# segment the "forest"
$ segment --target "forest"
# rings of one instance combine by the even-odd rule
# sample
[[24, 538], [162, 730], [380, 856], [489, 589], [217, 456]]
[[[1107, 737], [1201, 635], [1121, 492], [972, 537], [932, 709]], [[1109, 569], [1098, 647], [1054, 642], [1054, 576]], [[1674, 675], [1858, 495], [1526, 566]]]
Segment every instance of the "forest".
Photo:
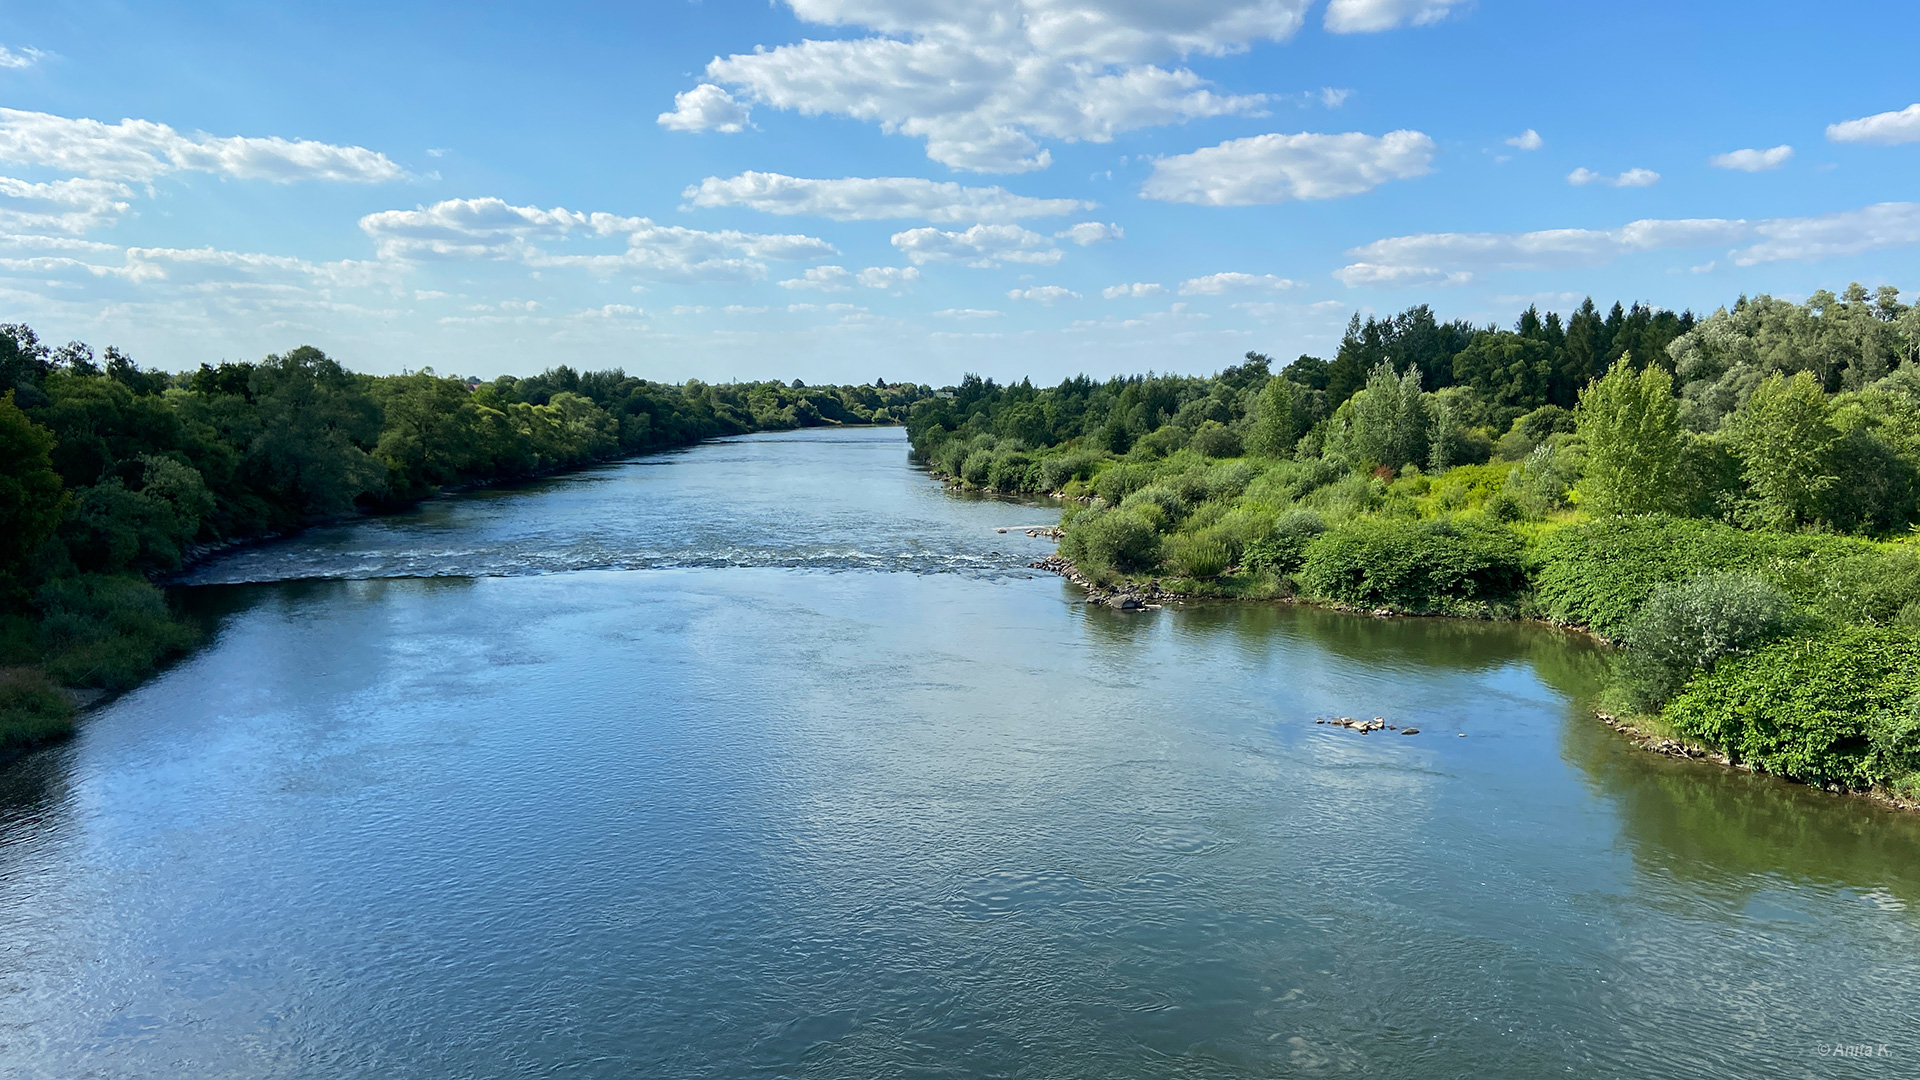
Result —
[[200, 630], [173, 610], [156, 581], [218, 545], [283, 534], [309, 523], [350, 514], [394, 512], [447, 489], [527, 478], [719, 436], [835, 424], [898, 424], [931, 390], [910, 384], [811, 387], [795, 382], [665, 385], [613, 371], [581, 373], [563, 365], [528, 378], [466, 379], [421, 372], [392, 376], [358, 375], [311, 346], [249, 363], [223, 363], [176, 374], [145, 370], [115, 347], [97, 355], [86, 344], [47, 345], [26, 325], [0, 325], [0, 751], [13, 751], [69, 732], [75, 698], [128, 688], [194, 643]]
[[1748, 296], [1705, 317], [1618, 303], [1603, 315], [1590, 299], [1568, 317], [1528, 309], [1510, 329], [1439, 321], [1426, 305], [1386, 318], [1353, 319], [1332, 359], [1303, 356], [1283, 366], [1257, 353], [1209, 378], [1161, 375], [1004, 386], [969, 376], [950, 394], [914, 404], [907, 422], [914, 453], [953, 485], [1064, 498], [1062, 555], [1090, 583], [1114, 588], [1149, 585], [1190, 596], [1292, 599], [1368, 612], [1539, 619], [1586, 630], [1616, 645], [1603, 707], [1652, 740], [1673, 740], [1748, 768], [1816, 784], [1920, 801], [1920, 309], [1900, 302], [1898, 289], [1854, 286], [1799, 302]]

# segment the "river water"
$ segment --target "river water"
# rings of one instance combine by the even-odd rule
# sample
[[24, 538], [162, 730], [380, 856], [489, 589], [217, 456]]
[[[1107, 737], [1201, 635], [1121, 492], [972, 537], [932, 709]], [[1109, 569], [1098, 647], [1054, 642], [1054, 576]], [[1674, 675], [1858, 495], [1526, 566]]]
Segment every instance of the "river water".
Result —
[[[503, 491], [439, 499], [411, 514], [316, 532], [202, 566], [186, 598], [219, 627], [206, 649], [88, 718], [75, 740], [0, 769], [0, 1076], [11, 1077], [1722, 1077], [1920, 1077], [1920, 821], [1859, 802], [1633, 750], [1581, 708], [1602, 660], [1585, 641], [1539, 627], [1358, 617], [1269, 605], [1199, 605], [1138, 613], [1086, 608], [1063, 581], [1024, 568], [1049, 545], [996, 527], [1052, 522], [1055, 510], [955, 498], [909, 466], [900, 431], [876, 429], [745, 437]], [[1312, 723], [1317, 715], [1377, 715], [1421, 733], [1361, 735]]]

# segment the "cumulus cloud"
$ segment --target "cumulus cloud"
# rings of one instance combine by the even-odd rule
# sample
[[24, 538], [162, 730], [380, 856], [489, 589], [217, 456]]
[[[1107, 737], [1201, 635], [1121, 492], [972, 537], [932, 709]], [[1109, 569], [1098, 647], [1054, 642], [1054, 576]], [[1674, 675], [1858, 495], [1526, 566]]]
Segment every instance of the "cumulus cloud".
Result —
[[1536, 130], [1529, 128], [1520, 134], [1505, 140], [1505, 144], [1524, 151], [1532, 151], [1540, 149], [1544, 144], [1544, 140]]
[[[517, 260], [536, 267], [573, 267], [604, 274], [629, 272], [664, 280], [756, 280], [765, 276], [764, 260], [795, 261], [830, 257], [836, 250], [823, 240], [808, 236], [698, 230], [658, 224], [647, 218], [512, 205], [498, 198], [445, 200], [428, 207], [377, 212], [361, 218], [360, 227], [373, 239], [382, 258], [405, 260]], [[588, 254], [556, 253], [541, 245], [577, 240], [623, 240], [624, 251]]]
[[46, 167], [97, 179], [146, 182], [176, 171], [198, 171], [244, 179], [260, 179], [283, 183], [305, 180], [373, 183], [401, 179], [407, 173], [384, 155], [362, 147], [280, 138], [218, 137], [205, 134], [183, 135], [166, 125], [142, 120], [125, 119], [115, 124], [0, 107], [0, 161]]
[[1015, 225], [987, 225], [981, 224], [960, 232], [949, 232], [930, 227], [905, 231], [892, 236], [891, 243], [916, 265], [937, 262], [959, 262], [974, 268], [991, 268], [1007, 262], [1041, 265], [1056, 265], [1064, 255], [1048, 238]]
[[915, 267], [897, 267], [876, 266], [863, 269], [857, 276], [859, 283], [868, 288], [902, 291], [909, 287], [921, 277], [921, 272]]
[[1270, 134], [1232, 140], [1187, 154], [1158, 159], [1141, 192], [1142, 197], [1161, 201], [1216, 206], [1239, 206], [1337, 198], [1363, 193], [1391, 180], [1416, 177], [1430, 173], [1435, 144], [1421, 132], [1403, 130], [1376, 137], [1357, 132], [1341, 134]]
[[1781, 145], [1766, 150], [1743, 149], [1715, 155], [1709, 161], [1714, 168], [1750, 172], [1759, 172], [1775, 170], [1785, 164], [1795, 154], [1791, 145]]
[[1472, 0], [1332, 0], [1325, 14], [1324, 25], [1330, 31], [1336, 33], [1362, 33], [1383, 31], [1405, 25], [1427, 25], [1442, 20], [1455, 10], [1469, 5]]
[[1078, 199], [1047, 199], [1016, 195], [999, 186], [979, 187], [907, 177], [820, 179], [797, 178], [776, 173], [749, 171], [728, 179], [709, 177], [681, 193], [689, 206], [705, 208], [741, 206], [773, 214], [819, 216], [841, 221], [916, 218], [949, 224], [964, 221], [1003, 223], [1025, 218], [1064, 215], [1092, 208], [1096, 204]]
[[33, 66], [49, 54], [32, 47], [22, 47], [16, 50], [0, 44], [0, 69], [25, 69]]
[[692, 132], [711, 130], [723, 133], [739, 133], [750, 123], [750, 111], [722, 87], [710, 84], [701, 84], [693, 89], [676, 94], [674, 110], [657, 115], [656, 124], [674, 130]]
[[42, 183], [34, 183], [0, 176], [0, 231], [19, 232], [57, 232], [75, 235], [114, 223], [129, 209], [132, 189], [119, 182], [78, 178]]
[[1635, 188], [1652, 186], [1661, 179], [1660, 174], [1654, 171], [1642, 168], [1634, 168], [1611, 177], [1580, 166], [1567, 175], [1567, 182], [1574, 186], [1585, 186], [1599, 184], [1620, 188]]
[[1008, 299], [1036, 302], [1048, 306], [1070, 299], [1081, 299], [1081, 294], [1061, 286], [1051, 285], [1044, 285], [1023, 289], [1012, 289], [1007, 292]]
[[1833, 124], [1826, 129], [1826, 136], [1830, 141], [1837, 142], [1891, 145], [1920, 142], [1920, 102], [1906, 108]]
[[[872, 30], [872, 36], [813, 40], [714, 59], [706, 68], [704, 85], [731, 89], [740, 100], [809, 115], [835, 115], [876, 123], [886, 132], [924, 139], [929, 157], [955, 169], [1014, 173], [1047, 167], [1052, 157], [1040, 140], [1107, 142], [1119, 132], [1207, 117], [1258, 114], [1266, 96], [1222, 94], [1190, 69], [1162, 64], [1196, 54], [1217, 55], [1240, 51], [1259, 40], [1287, 40], [1299, 29], [1311, 0], [1201, 0], [1150, 4], [1112, 0], [787, 0], [797, 17], [810, 23]], [[696, 130], [706, 122], [701, 114], [677, 102], [673, 118]]]
[[1124, 231], [1118, 224], [1094, 222], [1082, 222], [1054, 235], [1056, 239], [1067, 239], [1080, 246], [1086, 246], [1097, 243], [1120, 240], [1124, 238]]
[[1278, 292], [1297, 287], [1298, 282], [1268, 274], [1256, 275], [1238, 272], [1224, 272], [1188, 279], [1181, 284], [1178, 291], [1183, 296], [1208, 295], [1223, 295], [1234, 292]]
[[833, 265], [824, 265], [806, 270], [800, 278], [784, 280], [778, 283], [782, 288], [823, 291], [849, 291], [855, 276], [841, 266]]
[[1104, 299], [1133, 298], [1137, 299], [1163, 295], [1168, 291], [1163, 284], [1136, 282], [1105, 287], [1101, 292]]
[[1336, 278], [1351, 287], [1461, 284], [1489, 271], [1545, 271], [1597, 267], [1634, 253], [1736, 246], [1727, 253], [1734, 265], [1749, 266], [1782, 261], [1811, 261], [1881, 249], [1920, 245], [1920, 203], [1884, 203], [1855, 210], [1818, 216], [1750, 221], [1743, 219], [1643, 219], [1612, 230], [1563, 229], [1518, 233], [1446, 233], [1409, 235], [1384, 239], [1348, 251], [1357, 261], [1335, 272]]

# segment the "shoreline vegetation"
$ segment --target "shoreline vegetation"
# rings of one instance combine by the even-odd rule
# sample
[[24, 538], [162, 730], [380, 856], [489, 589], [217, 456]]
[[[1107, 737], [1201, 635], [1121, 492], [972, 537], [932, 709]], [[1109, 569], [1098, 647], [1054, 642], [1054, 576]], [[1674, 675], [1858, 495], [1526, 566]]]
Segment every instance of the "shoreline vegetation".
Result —
[[1375, 614], [1535, 620], [1584, 631], [1616, 647], [1597, 710], [1605, 722], [1658, 752], [1708, 760], [1914, 809], [1920, 801], [1920, 309], [1899, 302], [1898, 289], [1852, 286], [1840, 297], [1822, 290], [1804, 303], [1748, 296], [1704, 318], [1637, 305], [1602, 312], [1589, 300], [1566, 318], [1529, 308], [1510, 329], [1438, 321], [1427, 306], [1350, 324], [1333, 360], [1304, 356], [1281, 368], [1257, 353], [1209, 378], [1152, 375], [1003, 386], [975, 377], [913, 406], [907, 424], [914, 456], [953, 487], [1064, 499], [1060, 555], [1040, 567], [1068, 574], [1113, 607], [1149, 606], [1173, 598], [1293, 601]]
[[253, 363], [223, 363], [176, 374], [144, 370], [114, 347], [98, 356], [84, 343], [48, 346], [27, 326], [0, 324], [0, 759], [70, 735], [76, 709], [133, 686], [192, 647], [205, 631], [173, 608], [159, 583], [189, 563], [241, 544], [270, 541], [323, 521], [403, 510], [441, 492], [522, 481], [723, 436], [841, 424], [898, 424], [933, 390], [909, 383], [810, 387], [801, 383], [663, 384], [612, 371], [581, 373], [563, 365], [529, 378], [465, 379], [424, 371], [393, 376], [357, 375], [309, 345]]

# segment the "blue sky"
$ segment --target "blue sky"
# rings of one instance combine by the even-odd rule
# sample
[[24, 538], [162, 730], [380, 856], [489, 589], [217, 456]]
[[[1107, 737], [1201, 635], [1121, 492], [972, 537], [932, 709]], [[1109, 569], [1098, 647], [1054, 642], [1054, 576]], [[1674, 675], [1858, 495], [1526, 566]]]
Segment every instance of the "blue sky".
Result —
[[145, 364], [173, 369], [315, 343], [360, 371], [527, 372], [561, 362], [667, 378], [951, 381], [966, 370], [1004, 377], [1215, 370], [1248, 351], [1328, 354], [1349, 316], [1430, 302], [1442, 316], [1508, 323], [1528, 303], [1565, 310], [1585, 295], [1707, 311], [1745, 292], [1801, 297], [1856, 280], [1920, 290], [1920, 87], [1910, 70], [1919, 35], [1906, 4], [1854, 4], [1844, 18], [1789, 3], [1523, 3], [1498, 0], [668, 0], [632, 5], [9, 4], [0, 30], [0, 321], [26, 321], [51, 339], [117, 344]]

